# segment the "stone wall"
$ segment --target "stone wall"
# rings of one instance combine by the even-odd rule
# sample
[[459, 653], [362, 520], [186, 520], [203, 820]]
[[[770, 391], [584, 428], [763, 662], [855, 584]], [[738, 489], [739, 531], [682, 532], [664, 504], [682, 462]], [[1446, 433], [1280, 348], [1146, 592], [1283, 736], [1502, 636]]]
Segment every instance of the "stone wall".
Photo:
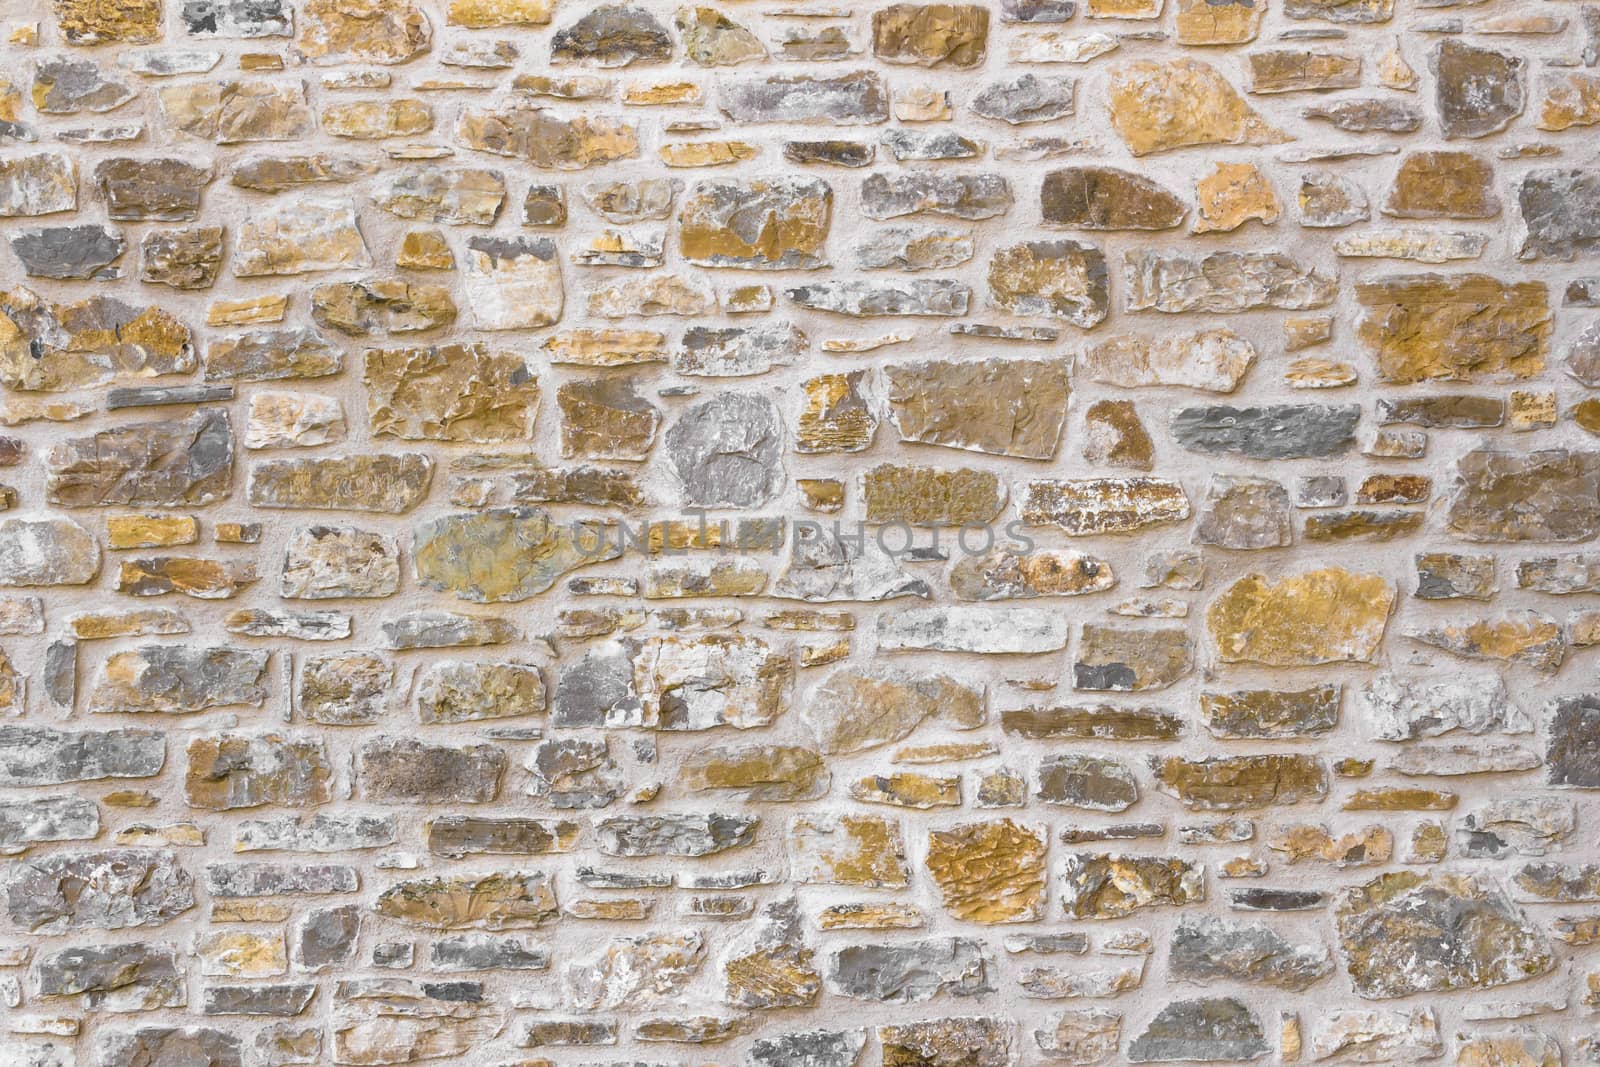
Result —
[[963, 1067], [1202, 1061], [1600, 1065], [1600, 858], [1593, 832], [1600, 773], [1600, 444], [1600, 60], [1600, 5], [1573, 0], [990, 0], [982, 5], [729, 0], [717, 7], [534, 0], [11, 0], [0, 17], [0, 873], [0, 1066], [281, 1067], [296, 1065]]

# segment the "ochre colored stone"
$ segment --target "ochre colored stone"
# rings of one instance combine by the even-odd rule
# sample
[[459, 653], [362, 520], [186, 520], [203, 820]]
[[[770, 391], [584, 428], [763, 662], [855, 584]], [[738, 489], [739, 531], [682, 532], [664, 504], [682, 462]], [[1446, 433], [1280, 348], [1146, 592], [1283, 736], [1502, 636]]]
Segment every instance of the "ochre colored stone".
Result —
[[1280, 143], [1288, 138], [1265, 122], [1213, 66], [1195, 59], [1183, 58], [1163, 62], [1143, 60], [1126, 63], [1112, 71], [1107, 93], [1112, 123], [1135, 156], [1209, 144], [1255, 145]]
[[1008, 819], [987, 822], [974, 822], [930, 833], [926, 863], [930, 876], [941, 891], [943, 907], [959, 920], [986, 924], [1036, 921], [1043, 914], [1046, 891], [1046, 834]]
[[1272, 580], [1257, 573], [1237, 580], [1207, 608], [1206, 625], [1223, 661], [1255, 663], [1278, 667], [1344, 662], [1370, 662], [1375, 655], [1396, 598], [1394, 587], [1379, 574], [1354, 574], [1335, 566]]
[[1451, 276], [1424, 274], [1391, 277], [1357, 284], [1356, 293], [1363, 310], [1357, 334], [1376, 359], [1380, 380], [1400, 384], [1438, 380], [1461, 381], [1504, 381], [1531, 377], [1543, 371], [1552, 324], [1544, 282], [1503, 283], [1482, 274]]
[[1247, 163], [1232, 164], [1218, 163], [1212, 173], [1198, 180], [1196, 189], [1199, 211], [1193, 229], [1195, 233], [1234, 230], [1248, 221], [1256, 220], [1269, 225], [1276, 222], [1282, 214], [1281, 203], [1268, 178], [1255, 165]]

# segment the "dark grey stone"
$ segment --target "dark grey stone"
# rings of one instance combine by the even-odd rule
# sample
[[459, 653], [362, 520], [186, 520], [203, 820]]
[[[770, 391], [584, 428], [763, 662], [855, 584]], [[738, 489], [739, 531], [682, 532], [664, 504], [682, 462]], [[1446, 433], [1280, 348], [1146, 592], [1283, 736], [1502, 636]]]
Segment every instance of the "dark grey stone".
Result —
[[141, 1027], [127, 1030], [101, 1030], [97, 1044], [96, 1067], [245, 1067], [242, 1041], [239, 1037], [221, 1030], [205, 1027]]
[[75, 114], [81, 111], [104, 112], [111, 111], [133, 99], [136, 94], [126, 83], [108, 80], [94, 60], [57, 56], [40, 61], [35, 72], [31, 95], [38, 110], [44, 114]]
[[108, 280], [120, 277], [120, 270], [110, 266], [126, 251], [126, 241], [119, 232], [97, 224], [31, 228], [20, 231], [11, 238], [11, 247], [29, 276], [56, 279], [87, 279]]
[[1204, 984], [1214, 981], [1235, 981], [1269, 986], [1295, 992], [1302, 991], [1333, 972], [1333, 963], [1328, 949], [1320, 945], [1292, 945], [1268, 926], [1257, 923], [1234, 923], [1211, 917], [1183, 920], [1173, 933], [1168, 958], [1169, 973], [1174, 980]]
[[1600, 788], [1600, 694], [1577, 694], [1556, 699], [1549, 707], [1548, 744], [1545, 759], [1547, 781], [1552, 785], [1580, 788]]
[[1258, 1058], [1272, 1050], [1264, 1038], [1260, 1022], [1243, 1002], [1235, 998], [1225, 997], [1173, 1002], [1160, 1011], [1141, 1035], [1128, 1045], [1128, 1061], [1136, 1063], [1180, 1061], [1244, 1061]]
[[209, 385], [122, 387], [109, 390], [106, 396], [107, 411], [128, 408], [162, 406], [189, 405], [232, 400], [234, 396], [234, 386], [225, 384]]
[[604, 67], [618, 67], [638, 63], [657, 63], [671, 60], [674, 48], [673, 38], [666, 28], [644, 9], [621, 4], [596, 5], [575, 22], [556, 32], [552, 40], [551, 59], [554, 63], [566, 62], [592, 64]]
[[1324, 457], [1341, 454], [1353, 446], [1361, 405], [1284, 404], [1258, 407], [1205, 406], [1180, 409], [1170, 421], [1173, 436], [1184, 449], [1206, 455], [1236, 454], [1259, 460]]
[[1579, 255], [1590, 257], [1600, 254], [1600, 169], [1584, 170], [1574, 168], [1535, 171], [1526, 175], [1518, 186], [1518, 202], [1527, 233], [1518, 254], [1521, 260], [1534, 260], [1546, 257], [1568, 261]]
[[361, 909], [353, 904], [313, 910], [303, 914], [294, 926], [290, 943], [291, 959], [298, 970], [316, 971], [347, 963], [353, 959], [361, 925]]
[[[311, 982], [286, 982], [261, 985], [232, 985], [210, 986], [202, 990], [201, 1014], [210, 1016], [241, 1015], [275, 1017], [292, 1017], [300, 1015], [310, 1003], [316, 992], [316, 984]], [[274, 1060], [267, 1060], [263, 1062], [287, 1062]], [[296, 1061], [289, 1062], [314, 1062], [314, 1060]]]
[[429, 947], [429, 965], [439, 971], [453, 972], [497, 970], [547, 970], [551, 964], [548, 949], [530, 944], [518, 937], [468, 933], [433, 941]]
[[174, 946], [142, 942], [74, 947], [40, 957], [36, 967], [39, 995], [44, 996], [84, 996], [84, 1007], [112, 1010], [152, 1010], [165, 1007], [183, 1007], [186, 1002], [184, 975], [178, 964]]
[[1035, 795], [1046, 803], [1106, 812], [1120, 812], [1133, 805], [1139, 799], [1136, 781], [1130, 770], [1120, 762], [1109, 758], [1073, 753], [1046, 756], [1040, 763]]
[[789, 1033], [760, 1039], [754, 1042], [745, 1056], [747, 1067], [853, 1067], [865, 1045], [866, 1031], [857, 1029], [840, 1031], [822, 1030]]
[[1521, 56], [1473, 46], [1458, 40], [1448, 39], [1441, 43], [1429, 59], [1435, 79], [1435, 102], [1441, 126], [1447, 138], [1478, 138], [1504, 130], [1523, 111], [1525, 99], [1524, 72], [1527, 61]]
[[895, 1003], [914, 1003], [945, 993], [956, 996], [975, 996], [996, 990], [990, 972], [991, 961], [981, 942], [968, 938], [954, 937], [895, 943], [858, 943], [835, 950], [829, 958], [827, 979], [832, 992], [856, 999]]
[[868, 143], [839, 140], [823, 141], [786, 141], [782, 149], [785, 161], [798, 164], [821, 164], [853, 168], [869, 166], [875, 160], [875, 146]]

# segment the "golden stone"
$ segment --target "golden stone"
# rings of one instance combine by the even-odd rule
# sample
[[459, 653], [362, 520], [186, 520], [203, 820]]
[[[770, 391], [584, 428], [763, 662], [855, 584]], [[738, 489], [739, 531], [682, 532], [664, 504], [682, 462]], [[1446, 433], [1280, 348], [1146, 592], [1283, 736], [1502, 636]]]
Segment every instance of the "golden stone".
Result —
[[1396, 596], [1393, 586], [1379, 574], [1353, 574], [1336, 566], [1285, 577], [1275, 582], [1260, 573], [1241, 577], [1208, 607], [1206, 625], [1223, 662], [1247, 662], [1276, 667], [1303, 666], [1341, 662], [1371, 662], [1380, 643]]
[[1034, 921], [1042, 916], [1046, 892], [1046, 833], [1027, 827], [1008, 819], [972, 823], [930, 833], [927, 858], [928, 871], [941, 892], [943, 907], [959, 920], [989, 924]]
[[1136, 157], [1191, 146], [1213, 144], [1255, 145], [1280, 143], [1290, 138], [1266, 123], [1214, 67], [1198, 60], [1183, 58], [1162, 62], [1144, 60], [1127, 63], [1112, 72], [1108, 93], [1112, 123]]

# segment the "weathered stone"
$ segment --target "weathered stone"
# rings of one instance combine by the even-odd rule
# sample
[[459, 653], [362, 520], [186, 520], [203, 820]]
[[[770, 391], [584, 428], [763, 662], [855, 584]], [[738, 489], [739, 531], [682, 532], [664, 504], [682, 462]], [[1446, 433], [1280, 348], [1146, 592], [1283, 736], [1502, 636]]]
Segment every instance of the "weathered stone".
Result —
[[681, 764], [678, 773], [679, 787], [692, 792], [718, 791], [747, 801], [787, 801], [815, 799], [827, 793], [832, 777], [817, 750], [796, 746], [745, 745], [733, 747], [710, 747], [699, 750]]
[[789, 1033], [757, 1039], [750, 1048], [747, 1058], [752, 1067], [854, 1067], [866, 1042], [865, 1029], [850, 1030], [814, 1030]]
[[270, 653], [265, 650], [166, 644], [113, 653], [105, 662], [89, 699], [89, 710], [94, 713], [189, 713], [234, 705], [262, 706], [266, 699], [265, 677]]
[[0, 726], [0, 783], [8, 787], [53, 785], [110, 778], [139, 778], [159, 775], [165, 761], [165, 734], [147, 730], [121, 729], [102, 731], [62, 731], [40, 726], [11, 724]]
[[522, 664], [473, 661], [437, 663], [419, 676], [416, 692], [416, 707], [419, 720], [424, 724], [472, 722], [534, 714], [545, 709], [545, 688], [538, 668]]
[[[0, 801], [0, 854], [20, 853], [36, 843], [92, 839], [98, 835], [100, 825], [99, 810], [93, 801], [81, 797], [55, 796], [11, 801]], [[16, 777], [15, 771], [7, 780]]]
[[831, 218], [832, 192], [827, 184], [818, 180], [792, 178], [748, 181], [722, 180], [699, 183], [690, 190], [678, 213], [679, 253], [689, 262], [706, 266], [758, 269], [809, 269], [825, 265], [824, 248]]
[[1009, 1020], [993, 1017], [947, 1017], [913, 1023], [879, 1026], [876, 1033], [883, 1047], [883, 1067], [956, 1067], [963, 1064], [969, 1067], [1003, 1067], [1012, 1061], [1013, 1025]]
[[864, 394], [866, 371], [856, 371], [844, 374], [827, 374], [808, 379], [801, 384], [807, 398], [798, 420], [795, 445], [795, 452], [806, 454], [857, 452], [870, 447], [879, 420]]
[[279, 85], [263, 82], [240, 82], [185, 83], [163, 87], [158, 94], [162, 113], [170, 127], [193, 137], [222, 144], [301, 140], [315, 130], [315, 115], [306, 102], [302, 84]]
[[322, 129], [331, 136], [360, 140], [376, 140], [392, 137], [424, 134], [432, 130], [434, 123], [433, 113], [426, 103], [420, 100], [403, 98], [383, 101], [359, 101], [346, 104], [330, 104], [322, 109], [320, 119]]
[[578, 824], [568, 821], [535, 820], [520, 818], [499, 819], [468, 816], [446, 816], [428, 821], [426, 832], [429, 851], [440, 855], [457, 856], [488, 854], [529, 855], [570, 852], [580, 833]]
[[415, 507], [427, 493], [432, 478], [433, 460], [420, 452], [272, 460], [256, 464], [249, 473], [248, 499], [252, 506], [274, 508], [304, 508], [403, 513]]
[[342, 355], [319, 333], [312, 328], [282, 331], [256, 331], [212, 342], [206, 356], [206, 376], [208, 380], [261, 381], [319, 377], [335, 374], [342, 368]]
[[1524, 59], [1495, 50], [1476, 47], [1453, 39], [1445, 39], [1430, 57], [1430, 65], [1435, 77], [1435, 103], [1440, 123], [1447, 138], [1479, 138], [1504, 130], [1524, 109]]
[[1068, 550], [1044, 550], [1023, 554], [998, 548], [984, 555], [968, 556], [957, 563], [950, 573], [950, 588], [958, 599], [979, 601], [1025, 599], [1044, 596], [1075, 596], [1105, 591], [1113, 587], [1117, 581], [1111, 566], [1103, 559]]
[[1073, 78], [1024, 74], [992, 82], [981, 89], [973, 96], [968, 105], [974, 114], [1014, 125], [1049, 121], [1073, 115], [1076, 83]]
[[[271, 193], [280, 192], [314, 184], [346, 184], [377, 171], [377, 165], [360, 160], [316, 154], [305, 156], [272, 157], [242, 161], [233, 168], [229, 181], [237, 187]], [[203, 178], [191, 178], [190, 183], [209, 181], [211, 176], [207, 171]], [[198, 189], [193, 195], [198, 201]]]
[[1076, 919], [1120, 918], [1146, 908], [1183, 905], [1203, 901], [1205, 894], [1203, 867], [1178, 858], [1122, 855], [1110, 853], [1071, 853], [1066, 856], [1061, 871], [1061, 899], [1066, 915]]
[[1138, 799], [1138, 790], [1132, 773], [1121, 762], [1101, 757], [1066, 754], [1046, 757], [1039, 767], [1035, 796], [1046, 803], [1097, 811], [1120, 812], [1133, 805]]
[[561, 451], [563, 458], [638, 460], [646, 459], [660, 423], [660, 411], [638, 393], [633, 378], [610, 377], [568, 382], [557, 391], [557, 404], [561, 414]]
[[1595, 223], [1595, 209], [1600, 203], [1600, 174], [1593, 170], [1537, 170], [1525, 176], [1518, 187], [1518, 204], [1528, 234], [1519, 251], [1519, 259], [1529, 260], [1543, 258], [1570, 260], [1578, 255], [1591, 256], [1600, 245], [1600, 226]]
[[1207, 495], [1201, 505], [1193, 536], [1193, 542], [1240, 550], [1283, 547], [1293, 543], [1288, 491], [1282, 484], [1270, 479], [1225, 475], [1213, 475], [1207, 485]]
[[1370, 207], [1366, 194], [1361, 187], [1342, 175], [1330, 170], [1302, 173], [1298, 196], [1302, 226], [1314, 228], [1339, 228], [1367, 220], [1370, 216]]
[[82, 585], [92, 581], [100, 570], [100, 548], [94, 536], [81, 525], [68, 518], [8, 518], [0, 521], [0, 586], [19, 587]]
[[861, 210], [866, 217], [880, 221], [899, 217], [926, 214], [976, 221], [1004, 214], [1012, 205], [1013, 199], [1009, 184], [1004, 177], [994, 174], [952, 175], [930, 171], [911, 171], [895, 175], [873, 174], [863, 181], [860, 192]]
[[126, 250], [126, 240], [117, 232], [97, 224], [27, 229], [19, 231], [9, 240], [12, 250], [29, 276], [62, 280], [115, 279], [121, 270], [111, 266]]
[[59, 934], [82, 930], [117, 930], [165, 924], [195, 906], [192, 877], [177, 863], [175, 853], [162, 850], [116, 849], [94, 852], [55, 852], [35, 860], [21, 860], [9, 864], [0, 879], [5, 898], [7, 919], [16, 928], [34, 934]]
[[550, 109], [512, 100], [499, 108], [462, 107], [455, 129], [456, 139], [467, 148], [524, 161], [541, 170], [578, 170], [636, 157], [640, 151], [637, 125], [607, 116], [574, 116], [566, 119]]
[[845, 668], [817, 687], [801, 706], [801, 713], [812, 729], [823, 752], [832, 754], [858, 751], [905, 738], [925, 720], [935, 716], [959, 729], [971, 729], [981, 724], [985, 718], [984, 690], [967, 687], [946, 676], [918, 676], [894, 672], [868, 673]]
[[983, 923], [1031, 922], [1042, 916], [1046, 892], [1045, 835], [1037, 829], [1004, 819], [990, 822], [974, 822], [930, 833], [927, 861], [928, 871], [941, 892], [943, 907], [960, 920]]
[[1503, 679], [1495, 672], [1472, 674], [1461, 680], [1408, 679], [1396, 674], [1381, 674], [1362, 687], [1358, 700], [1371, 736], [1379, 740], [1400, 741], [1439, 735], [1458, 728], [1477, 735], [1494, 729], [1506, 733], [1529, 733], [1533, 725], [1512, 701]]
[[1158, 789], [1178, 798], [1190, 810], [1211, 811], [1247, 810], [1324, 798], [1328, 790], [1328, 770], [1323, 761], [1314, 757], [1298, 755], [1257, 755], [1190, 759], [1179, 757], [1149, 757]]
[[1282, 207], [1276, 193], [1267, 177], [1253, 164], [1234, 164], [1218, 163], [1212, 173], [1201, 178], [1196, 184], [1198, 215], [1192, 228], [1193, 233], [1232, 231], [1252, 219], [1271, 226], [1281, 217]]
[[1024, 315], [1047, 315], [1066, 320], [1087, 330], [1104, 320], [1109, 310], [1108, 277], [1103, 253], [1095, 246], [1069, 240], [1028, 242], [998, 250], [991, 263], [987, 279], [991, 293], [999, 307]]
[[993, 991], [994, 987], [989, 971], [991, 962], [979, 941], [956, 937], [890, 944], [857, 943], [834, 951], [829, 961], [828, 984], [833, 992], [856, 999], [890, 1003], [915, 1003], [945, 993], [955, 996], [973, 996]]
[[954, 316], [964, 314], [970, 301], [971, 289], [961, 282], [945, 279], [910, 279], [899, 282], [871, 282], [854, 280], [822, 282], [786, 290], [786, 295], [799, 306], [856, 317], [901, 316]]
[[1339, 568], [1325, 568], [1287, 577], [1275, 583], [1261, 575], [1249, 575], [1237, 581], [1207, 608], [1207, 627], [1224, 662], [1250, 662], [1273, 666], [1296, 666], [1340, 662], [1370, 662], [1377, 650], [1396, 597], [1390, 582], [1378, 575], [1351, 573]]
[[375, 907], [378, 916], [437, 930], [467, 929], [500, 930], [543, 926], [557, 918], [556, 898], [549, 877], [541, 873], [510, 873], [424, 878], [397, 883], [378, 896]]
[[981, 65], [985, 59], [989, 16], [988, 8], [976, 5], [900, 3], [874, 11], [872, 20], [873, 52], [879, 58], [888, 62], [928, 67], [943, 66], [965, 69]]
[[259, 735], [219, 734], [194, 738], [187, 746], [188, 765], [184, 783], [186, 800], [191, 807], [217, 811], [256, 807], [267, 804], [304, 808], [331, 801], [333, 769], [323, 743], [315, 738], [272, 733]]
[[793, 670], [790, 656], [754, 636], [738, 634], [710, 634], [696, 638], [665, 637], [607, 643], [561, 671], [551, 721], [562, 726], [628, 726], [670, 730], [699, 730], [728, 725], [743, 729], [768, 725], [787, 705], [787, 692]]
[[1534, 610], [1512, 610], [1492, 617], [1409, 628], [1405, 635], [1414, 641], [1440, 648], [1462, 658], [1500, 660], [1523, 664], [1545, 673], [1555, 674], [1565, 657], [1567, 645], [1560, 625], [1550, 617]]
[[166, 1062], [204, 1064], [208, 1067], [242, 1067], [245, 1063], [243, 1042], [239, 1036], [211, 1027], [157, 1027], [102, 1032], [97, 1043], [98, 1062], [106, 1067], [129, 1067]]
[[1257, 1017], [1243, 1001], [1228, 997], [1173, 1002], [1162, 1009], [1143, 1032], [1128, 1045], [1128, 1059], [1135, 1063], [1181, 1061], [1243, 1061], [1257, 1058], [1270, 1051]]
[[1153, 180], [1132, 172], [1107, 167], [1085, 166], [1051, 171], [1045, 174], [1040, 194], [1043, 220], [1048, 224], [1093, 230], [1162, 230], [1179, 226], [1188, 212], [1184, 202]]
[[888, 119], [889, 94], [878, 73], [873, 71], [858, 71], [834, 77], [799, 74], [723, 80], [719, 87], [718, 104], [722, 113], [736, 123], [762, 123], [777, 122], [807, 124], [850, 125], [878, 123]]
[[1280, 405], [1246, 408], [1215, 406], [1183, 408], [1174, 413], [1171, 424], [1172, 435], [1185, 449], [1204, 454], [1238, 454], [1254, 459], [1280, 459], [1329, 456], [1346, 452], [1354, 442], [1354, 432], [1361, 413], [1359, 405]]
[[595, 826], [596, 843], [602, 854], [626, 857], [664, 856], [700, 857], [750, 845], [754, 840], [759, 819], [755, 816], [677, 814], [658, 816], [616, 816], [598, 821]]
[[573, 23], [558, 31], [551, 40], [551, 60], [553, 64], [580, 63], [604, 67], [621, 67], [636, 63], [655, 63], [672, 58], [673, 44], [671, 34], [644, 9], [620, 4], [596, 6]]
[[423, 9], [405, 0], [309, 0], [298, 12], [299, 32], [294, 45], [301, 55], [318, 63], [362, 62], [388, 65], [408, 62], [430, 48], [431, 25]]
[[373, 203], [399, 218], [439, 223], [493, 225], [505, 197], [505, 181], [500, 171], [481, 169], [431, 167], [399, 172], [373, 192]]
[[1370, 133], [1374, 132], [1407, 133], [1420, 129], [1423, 122], [1423, 114], [1420, 108], [1408, 103], [1381, 99], [1363, 98], [1336, 102], [1322, 106], [1308, 107], [1301, 112], [1305, 118], [1330, 122], [1335, 128], [1352, 133]]
[[1504, 380], [1534, 376], [1544, 368], [1544, 351], [1551, 328], [1543, 283], [1506, 285], [1481, 274], [1447, 278], [1437, 275], [1401, 276], [1358, 284], [1357, 295], [1365, 310], [1358, 330], [1363, 341], [1376, 357], [1381, 380], [1404, 383], [1432, 380]]
[[732, 377], [762, 374], [777, 366], [787, 365], [802, 357], [809, 345], [805, 333], [792, 323], [780, 322], [748, 328], [713, 329], [693, 326], [683, 336], [681, 348], [673, 354], [674, 369], [685, 375], [711, 377]]
[[1087, 347], [1077, 369], [1095, 381], [1127, 388], [1158, 386], [1177, 386], [1217, 392], [1233, 392], [1256, 360], [1256, 350], [1250, 342], [1226, 328], [1214, 328], [1191, 334], [1131, 334], [1112, 337]]
[[554, 243], [547, 238], [508, 238], [472, 237], [467, 243], [464, 277], [464, 291], [475, 325], [483, 330], [516, 330], [551, 325], [561, 319], [564, 303], [564, 289]]
[[61, 391], [98, 385], [127, 377], [149, 377], [193, 372], [196, 362], [190, 327], [158, 307], [137, 307], [100, 295], [75, 304], [49, 304], [28, 289], [20, 288], [0, 295], [0, 383], [19, 390]]
[[532, 776], [529, 794], [548, 797], [552, 805], [558, 808], [605, 807], [624, 792], [626, 782], [622, 768], [611, 758], [608, 744], [603, 740], [564, 739], [541, 742], [526, 766]]
[[783, 442], [782, 420], [775, 406], [763, 396], [726, 393], [689, 409], [667, 432], [664, 439], [668, 463], [691, 505], [713, 507], [757, 507], [771, 499], [778, 489], [784, 474], [780, 460]]
[[1114, 70], [1107, 90], [1112, 123], [1135, 157], [1197, 145], [1220, 144], [1247, 145], [1275, 144], [1287, 138], [1258, 116], [1214, 67], [1199, 60], [1184, 58], [1163, 62], [1143, 60], [1126, 63]]
[[1175, 252], [1126, 251], [1124, 272], [1130, 312], [1151, 309], [1167, 313], [1192, 311], [1235, 312], [1259, 308], [1302, 310], [1327, 306], [1337, 291], [1336, 279], [1313, 269], [1303, 269], [1292, 257], [1280, 252], [1228, 251], [1213, 252], [1199, 258]]
[[286, 549], [282, 573], [281, 595], [287, 598], [322, 599], [345, 597], [381, 597], [391, 595], [398, 590], [400, 573], [398, 544], [383, 534], [350, 527], [311, 526], [298, 528], [292, 533]]
[[1320, 944], [1293, 945], [1265, 924], [1231, 922], [1209, 917], [1183, 920], [1173, 933], [1168, 958], [1169, 973], [1175, 980], [1204, 984], [1220, 980], [1270, 986], [1296, 992], [1306, 989], [1331, 973], [1334, 967], [1329, 951]]
[[1115, 691], [1138, 691], [1166, 688], [1187, 674], [1192, 665], [1192, 652], [1186, 628], [1134, 629], [1085, 623], [1081, 626], [1077, 653], [1073, 663], [1073, 687], [1082, 690]]
[[506, 753], [494, 745], [476, 745], [463, 748], [429, 745], [408, 738], [381, 737], [365, 743], [358, 754], [357, 775], [363, 797], [371, 800], [408, 801], [423, 803], [483, 803], [494, 799], [508, 761]]
[[[202, 190], [215, 177], [212, 169], [175, 159], [138, 160], [129, 158], [113, 158], [98, 164], [94, 173], [96, 182], [107, 205], [108, 218], [120, 221], [191, 221], [199, 214]], [[73, 205], [69, 203], [50, 210], [70, 210]], [[65, 164], [65, 157], [43, 157], [60, 159]]]
[[1302, 690], [1244, 690], [1229, 692], [1205, 692], [1200, 695], [1200, 713], [1207, 730], [1214, 736], [1224, 738], [1276, 739], [1317, 736], [1332, 730], [1338, 723], [1341, 686], [1330, 684]]
[[1139, 417], [1132, 401], [1120, 400], [1101, 400], [1093, 403], [1085, 412], [1083, 455], [1092, 464], [1139, 470], [1149, 470], [1153, 466], [1154, 444]]
[[184, 978], [172, 946], [136, 941], [118, 945], [69, 948], [40, 958], [36, 968], [40, 995], [54, 997], [81, 996], [84, 1007], [114, 1012], [157, 1010], [166, 1007], [183, 1007], [186, 1001]]
[[877, 639], [880, 651], [936, 650], [988, 654], [1025, 654], [1059, 650], [1067, 645], [1066, 621], [1055, 613], [1039, 609], [1021, 608], [997, 610], [973, 606], [952, 606], [909, 610], [879, 616]]
[[1492, 218], [1500, 213], [1501, 204], [1494, 191], [1494, 172], [1488, 161], [1473, 153], [1436, 151], [1411, 153], [1402, 162], [1383, 208], [1384, 214], [1404, 218], [1448, 218], [1469, 219]]
[[705, 937], [694, 931], [610, 938], [596, 951], [567, 964], [565, 975], [571, 1002], [577, 1010], [589, 1012], [654, 1006], [670, 999], [686, 985], [700, 968], [706, 957]]
[[1247, 56], [1251, 72], [1250, 93], [1264, 94], [1356, 88], [1361, 85], [1361, 59], [1355, 56], [1300, 49], [1279, 49], [1252, 52]]
[[1023, 521], [1031, 525], [1056, 525], [1069, 535], [1082, 536], [1104, 533], [1129, 533], [1151, 525], [1184, 520], [1190, 511], [1187, 497], [1179, 483], [1157, 478], [1110, 478], [1065, 481], [1037, 480], [1028, 482], [1021, 508]]
[[538, 383], [523, 356], [494, 351], [480, 343], [401, 349], [369, 349], [365, 356], [363, 383], [367, 391], [368, 411], [374, 433], [403, 439], [485, 442], [521, 439], [530, 435], [539, 395]]
[[1336, 914], [1341, 953], [1358, 995], [1372, 1000], [1457, 989], [1486, 989], [1533, 978], [1550, 970], [1556, 963], [1547, 940], [1500, 891], [1470, 875], [1426, 875], [1409, 872], [1383, 874], [1366, 885], [1345, 890], [1338, 899]]
[[933, 362], [892, 365], [885, 368], [890, 414], [902, 440], [1022, 458], [1049, 459], [1054, 455], [1065, 423], [1066, 402], [1070, 394], [1066, 365], [1056, 362], [993, 359], [975, 363]]
[[232, 263], [235, 277], [271, 276], [368, 267], [373, 263], [357, 224], [357, 216], [350, 203], [299, 200], [287, 208], [262, 207], [251, 213], [239, 227]]

